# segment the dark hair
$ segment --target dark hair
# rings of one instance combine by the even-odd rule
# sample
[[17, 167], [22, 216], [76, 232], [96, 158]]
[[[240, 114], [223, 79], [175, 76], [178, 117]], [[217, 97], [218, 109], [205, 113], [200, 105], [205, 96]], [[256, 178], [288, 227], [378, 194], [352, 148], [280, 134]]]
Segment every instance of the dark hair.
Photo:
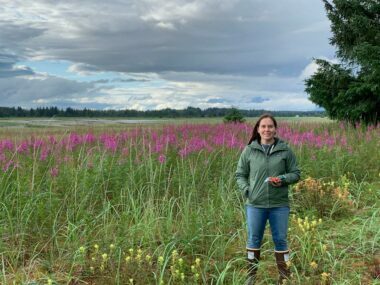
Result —
[[254, 140], [258, 140], [259, 144], [261, 141], [261, 137], [259, 133], [258, 134], [258, 130], [261, 120], [265, 118], [270, 118], [273, 122], [276, 129], [277, 127], [277, 122], [275, 118], [270, 114], [268, 113], [264, 113], [266, 114], [261, 115], [255, 125], [253, 129], [253, 131], [251, 139], [249, 141], [248, 145], [252, 143]]

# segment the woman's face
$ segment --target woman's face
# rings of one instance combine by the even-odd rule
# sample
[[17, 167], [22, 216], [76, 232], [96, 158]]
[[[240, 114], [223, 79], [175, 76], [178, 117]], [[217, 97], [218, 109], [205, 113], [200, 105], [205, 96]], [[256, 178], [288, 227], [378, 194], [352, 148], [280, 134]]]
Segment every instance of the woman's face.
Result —
[[261, 120], [258, 129], [258, 133], [260, 134], [261, 138], [261, 143], [271, 143], [274, 141], [274, 137], [276, 133], [276, 129], [274, 123], [271, 118], [265, 118]]

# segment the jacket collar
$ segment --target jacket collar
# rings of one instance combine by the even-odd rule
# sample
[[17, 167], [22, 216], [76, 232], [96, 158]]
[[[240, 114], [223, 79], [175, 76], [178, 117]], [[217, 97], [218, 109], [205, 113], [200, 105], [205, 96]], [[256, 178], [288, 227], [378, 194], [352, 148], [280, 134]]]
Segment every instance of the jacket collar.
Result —
[[[286, 143], [280, 139], [279, 138], [275, 138], [274, 147], [271, 153], [276, 152], [274, 151], [286, 150], [288, 149]], [[257, 142], [259, 141], [255, 140], [248, 146], [251, 147], [253, 149], [257, 149], [261, 151], [263, 151], [262, 146]]]

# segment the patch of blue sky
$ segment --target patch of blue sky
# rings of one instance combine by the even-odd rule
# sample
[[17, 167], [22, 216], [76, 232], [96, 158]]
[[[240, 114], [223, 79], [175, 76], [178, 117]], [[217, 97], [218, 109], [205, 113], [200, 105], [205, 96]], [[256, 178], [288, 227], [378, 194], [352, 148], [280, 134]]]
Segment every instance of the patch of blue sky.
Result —
[[79, 82], [94, 82], [98, 85], [101, 86], [125, 88], [146, 87], [155, 88], [159, 88], [167, 86], [168, 82], [162, 79], [157, 78], [145, 80], [139, 80], [129, 76], [116, 72], [108, 72], [104, 71], [83, 73], [72, 72], [68, 70], [73, 63], [69, 61], [61, 60], [45, 60], [41, 61], [22, 61], [17, 63], [17, 65], [24, 65], [29, 67], [37, 73], [44, 73], [50, 76], [55, 76]]
[[71, 63], [67, 61], [59, 60], [45, 60], [43, 61], [22, 61], [17, 63], [17, 65], [25, 65], [33, 69], [35, 72], [40, 73], [46, 73], [52, 76], [65, 77], [66, 79], [66, 76], [70, 75], [70, 74], [67, 70]]
[[118, 73], [112, 72], [94, 72], [86, 74], [81, 74], [74, 72], [70, 72], [69, 68], [73, 63], [69, 61], [59, 60], [44, 60], [42, 61], [26, 61], [18, 62], [17, 65], [24, 65], [28, 66], [38, 73], [45, 73], [51, 76], [55, 76], [63, 78], [77, 81], [82, 82], [90, 82], [100, 80], [112, 80], [116, 78], [120, 77]]

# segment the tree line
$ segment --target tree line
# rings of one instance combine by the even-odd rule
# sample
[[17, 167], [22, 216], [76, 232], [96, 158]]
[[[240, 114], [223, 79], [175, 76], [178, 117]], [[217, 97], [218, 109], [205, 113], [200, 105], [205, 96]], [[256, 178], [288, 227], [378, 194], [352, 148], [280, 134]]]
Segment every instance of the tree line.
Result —
[[[223, 117], [230, 113], [235, 108], [208, 108], [203, 110], [199, 108], [189, 107], [180, 110], [167, 108], [159, 110], [149, 110], [143, 111], [127, 109], [123, 110], [96, 110], [84, 108], [85, 109], [76, 109], [69, 107], [65, 109], [60, 109], [57, 107], [41, 107], [26, 109], [19, 107], [0, 107], [0, 117], [80, 117], [124, 117], [159, 118], [169, 118], [192, 117]], [[266, 112], [269, 112], [275, 116], [282, 117], [305, 116], [321, 117], [325, 116], [325, 111], [277, 111], [255, 110], [238, 110], [244, 117], [257, 117]]]

